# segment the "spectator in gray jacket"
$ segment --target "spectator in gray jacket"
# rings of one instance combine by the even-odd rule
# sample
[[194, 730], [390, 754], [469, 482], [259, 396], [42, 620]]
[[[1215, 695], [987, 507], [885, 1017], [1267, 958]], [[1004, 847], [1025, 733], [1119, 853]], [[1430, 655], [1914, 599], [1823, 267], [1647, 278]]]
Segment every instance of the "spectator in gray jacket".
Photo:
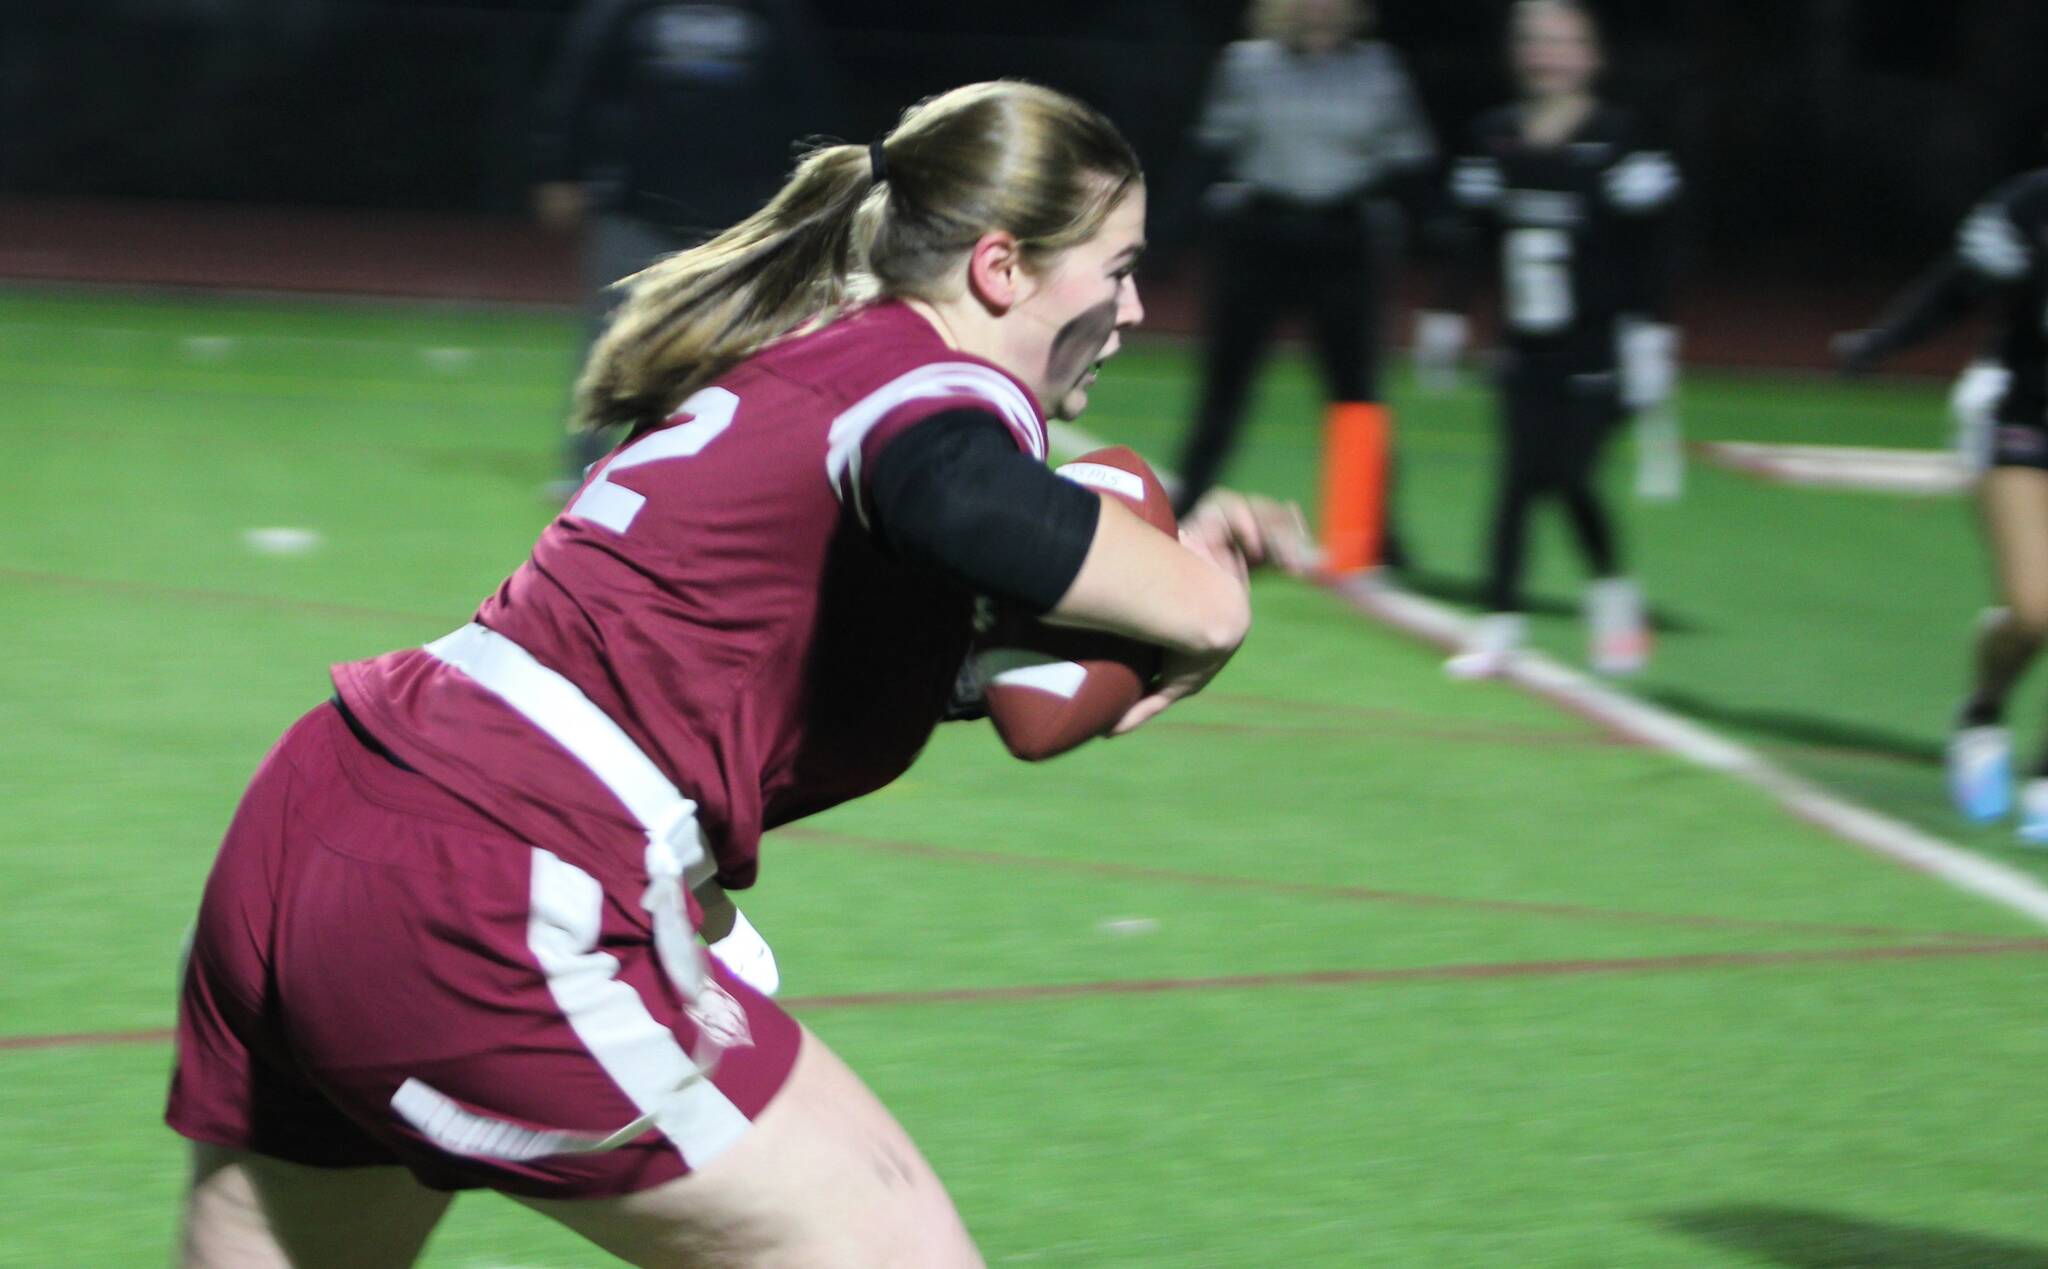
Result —
[[[581, 271], [586, 294], [587, 341], [601, 333], [617, 300], [611, 285], [666, 255], [693, 245], [752, 213], [780, 188], [794, 163], [794, 142], [833, 130], [838, 117], [835, 75], [803, 0], [589, 0], [578, 10], [543, 91], [537, 145], [536, 213], [550, 229], [582, 232]], [[571, 443], [570, 490], [608, 445], [598, 434], [585, 433]]]
[[1203, 196], [1212, 236], [1204, 375], [1196, 417], [1181, 458], [1183, 510], [1217, 479], [1234, 441], [1254, 374], [1277, 324], [1293, 312], [1306, 316], [1332, 401], [1377, 401], [1376, 351], [1387, 198], [1422, 194], [1437, 149], [1400, 55], [1383, 43], [1362, 38], [1372, 16], [1366, 0], [1260, 0], [1252, 9], [1253, 38], [1227, 46], [1214, 73], [1193, 140], [1222, 176]]

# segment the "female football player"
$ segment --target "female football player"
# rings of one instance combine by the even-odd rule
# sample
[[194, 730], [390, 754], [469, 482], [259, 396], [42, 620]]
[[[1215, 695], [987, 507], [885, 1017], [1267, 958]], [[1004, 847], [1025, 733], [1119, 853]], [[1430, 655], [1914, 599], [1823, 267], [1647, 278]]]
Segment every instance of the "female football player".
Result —
[[[1989, 415], [1988, 443], [1980, 455], [1986, 468], [1976, 486], [1984, 537], [1995, 569], [2003, 606], [1987, 612], [1976, 628], [1971, 686], [1957, 713], [1947, 753], [1948, 786], [1956, 806], [1967, 817], [1984, 823], [2002, 818], [2013, 809], [2012, 743], [2004, 712], [2011, 692], [2048, 639], [2048, 337], [2041, 317], [2048, 304], [2048, 265], [2041, 246], [2048, 229], [2048, 168], [2018, 176], [1990, 193], [1964, 218], [1952, 249], [1886, 311], [1875, 327], [1838, 336], [1834, 347], [1844, 371], [1862, 374], [1888, 355], [1927, 338], [1989, 299], [1997, 303], [2002, 319], [1993, 351], [1995, 368], [1974, 368], [1959, 386], [1954, 403], [1960, 413], [1974, 404]], [[2021, 790], [2019, 836], [2032, 845], [2048, 845], [2048, 756], [2044, 756]]]
[[[1592, 578], [1585, 597], [1590, 662], [1601, 673], [1633, 673], [1648, 659], [1649, 635], [1638, 585], [1624, 573], [1615, 527], [1595, 485], [1601, 450], [1626, 412], [1662, 404], [1673, 388], [1676, 335], [1663, 319], [1666, 235], [1662, 231], [1678, 189], [1677, 171], [1666, 154], [1642, 147], [1627, 112], [1597, 100], [1592, 87], [1602, 64], [1598, 32], [1590, 13], [1572, 0], [1521, 0], [1510, 19], [1510, 56], [1523, 99], [1478, 119], [1469, 148], [1454, 166], [1450, 190], [1451, 218], [1441, 231], [1464, 261], [1476, 261], [1481, 242], [1491, 242], [1499, 270], [1503, 359], [1498, 376], [1502, 446], [1487, 568], [1486, 605], [1470, 642], [1446, 666], [1455, 676], [1476, 677], [1499, 673], [1522, 641], [1525, 623], [1522, 586], [1529, 515], [1539, 498], [1561, 502]], [[1451, 305], [1420, 315], [1415, 357], [1422, 382], [1441, 381], [1464, 348], [1465, 322], [1454, 276]]]
[[880, 787], [907, 767], [947, 707], [980, 594], [1035, 608], [1053, 622], [1114, 632], [1166, 648], [1163, 676], [1118, 726], [1125, 731], [1204, 685], [1234, 653], [1250, 622], [1245, 570], [1268, 549], [1254, 506], [1214, 499], [1179, 541], [1045, 468], [1046, 416], [1079, 413], [1101, 364], [1143, 314], [1131, 275], [1142, 246], [1145, 191], [1134, 154], [1103, 117], [1052, 91], [1009, 81], [960, 88], [910, 109], [883, 141], [815, 150], [766, 208], [719, 236], [640, 273], [578, 388], [583, 422], [631, 429], [472, 622], [430, 644], [334, 669], [336, 696], [293, 726], [259, 768], [230, 826], [206, 889], [184, 986], [168, 1122], [196, 1144], [183, 1241], [188, 1265], [409, 1264], [457, 1189], [508, 1193], [632, 1264], [968, 1265], [979, 1259], [943, 1187], [890, 1114], [825, 1046], [692, 937], [706, 895], [751, 884], [762, 831]]

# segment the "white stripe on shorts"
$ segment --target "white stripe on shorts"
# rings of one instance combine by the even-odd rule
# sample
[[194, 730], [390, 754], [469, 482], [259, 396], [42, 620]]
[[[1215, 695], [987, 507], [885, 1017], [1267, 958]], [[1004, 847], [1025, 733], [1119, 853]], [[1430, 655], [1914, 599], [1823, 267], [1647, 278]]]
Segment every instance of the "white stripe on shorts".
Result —
[[652, 1015], [636, 989], [617, 978], [618, 959], [597, 949], [604, 902], [603, 888], [596, 878], [545, 850], [533, 848], [528, 943], [546, 977], [550, 993], [582, 1043], [626, 1096], [674, 1145], [690, 1168], [699, 1169], [738, 1141], [750, 1123], [683, 1048], [672, 1031]]

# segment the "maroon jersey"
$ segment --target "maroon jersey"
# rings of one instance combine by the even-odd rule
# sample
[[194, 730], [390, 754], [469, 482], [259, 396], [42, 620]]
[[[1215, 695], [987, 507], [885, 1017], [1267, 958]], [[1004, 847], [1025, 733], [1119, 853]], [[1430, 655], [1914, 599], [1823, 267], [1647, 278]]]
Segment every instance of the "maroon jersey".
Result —
[[[689, 800], [726, 887], [751, 885], [762, 831], [879, 788], [906, 770], [938, 722], [970, 640], [973, 597], [957, 583], [891, 559], [866, 527], [866, 476], [878, 451], [903, 430], [940, 411], [975, 407], [1003, 419], [1022, 451], [1045, 457], [1046, 427], [1031, 392], [1001, 368], [948, 348], [926, 321], [903, 303], [881, 302], [765, 350], [690, 397], [673, 415], [610, 455], [540, 538], [529, 560], [478, 610], [474, 621], [509, 639], [595, 704]], [[334, 678], [346, 706], [401, 759], [528, 840], [622, 883], [639, 878], [644, 827], [565, 745], [424, 648], [335, 667]]]

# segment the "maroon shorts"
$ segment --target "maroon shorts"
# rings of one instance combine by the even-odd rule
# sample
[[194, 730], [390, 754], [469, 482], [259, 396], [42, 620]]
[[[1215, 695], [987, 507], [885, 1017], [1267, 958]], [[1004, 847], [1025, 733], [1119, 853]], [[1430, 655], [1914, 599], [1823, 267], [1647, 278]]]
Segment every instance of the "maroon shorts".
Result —
[[[638, 894], [611, 887], [552, 853], [512, 837], [441, 788], [365, 748], [330, 704], [299, 720], [264, 761], [240, 804], [206, 886], [182, 995], [167, 1122], [185, 1137], [315, 1166], [403, 1165], [434, 1189], [490, 1188], [543, 1198], [596, 1197], [635, 1192], [683, 1175], [734, 1143], [785, 1082], [799, 1048], [799, 1026], [774, 1004], [716, 966], [712, 986], [687, 1002], [661, 968]], [[644, 1118], [648, 1126], [613, 1148], [596, 1149], [603, 1138]]]

